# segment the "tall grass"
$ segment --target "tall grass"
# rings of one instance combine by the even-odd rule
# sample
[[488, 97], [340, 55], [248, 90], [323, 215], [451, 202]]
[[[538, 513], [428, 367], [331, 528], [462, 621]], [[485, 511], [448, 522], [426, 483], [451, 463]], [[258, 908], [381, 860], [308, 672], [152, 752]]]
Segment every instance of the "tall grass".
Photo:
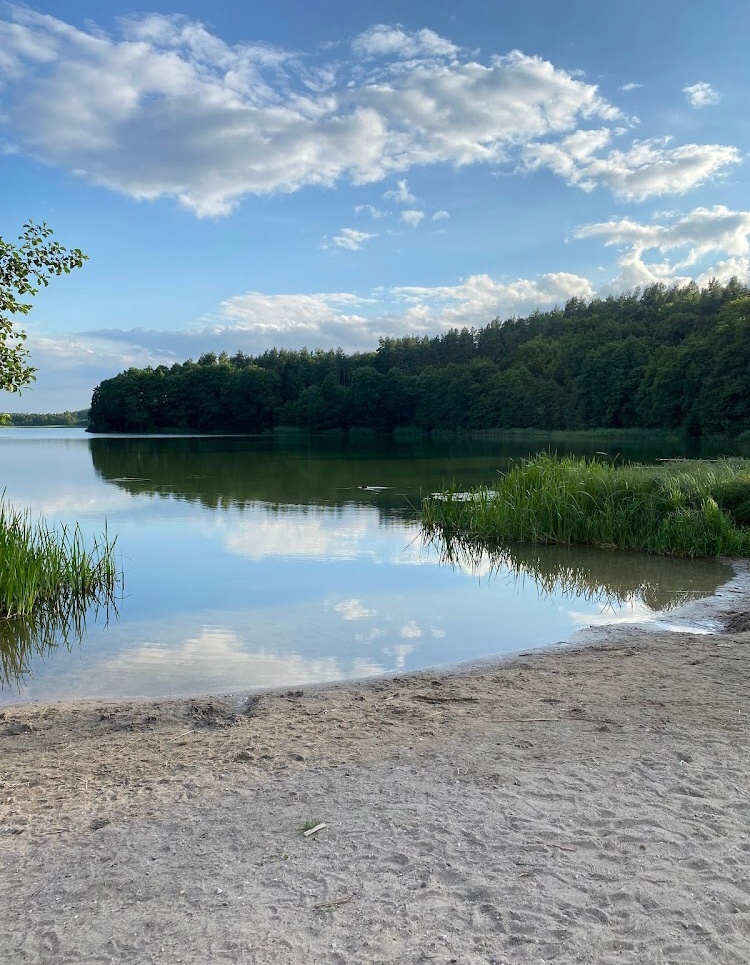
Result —
[[0, 621], [38, 616], [41, 611], [48, 616], [55, 613], [64, 614], [84, 603], [95, 602], [112, 594], [119, 578], [114, 556], [114, 540], [110, 541], [106, 532], [88, 547], [79, 526], [51, 529], [43, 521], [33, 521], [29, 512], [15, 509], [0, 498]]
[[695, 557], [718, 556], [750, 556], [750, 461], [733, 459], [714, 462], [673, 462], [657, 466], [615, 465], [611, 462], [542, 454], [514, 465], [492, 490], [483, 486], [468, 494], [451, 491], [423, 500], [422, 519], [426, 533], [490, 543], [502, 541], [526, 541], [545, 544], [588, 544], [602, 547], [633, 549], [653, 553]]

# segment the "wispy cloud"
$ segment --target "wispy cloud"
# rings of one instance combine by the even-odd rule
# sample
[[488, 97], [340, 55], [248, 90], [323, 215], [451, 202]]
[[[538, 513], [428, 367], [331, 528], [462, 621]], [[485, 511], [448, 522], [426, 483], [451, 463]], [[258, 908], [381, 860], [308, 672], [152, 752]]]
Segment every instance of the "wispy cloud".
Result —
[[332, 243], [337, 247], [355, 251], [361, 250], [363, 242], [378, 236], [376, 234], [370, 233], [347, 227], [342, 229], [340, 233], [332, 238]]
[[362, 204], [355, 206], [355, 214], [367, 214], [372, 218], [376, 220], [382, 219], [388, 215], [387, 211], [371, 204]]
[[724, 174], [731, 167], [741, 162], [741, 153], [734, 147], [712, 144], [690, 144], [672, 147], [669, 138], [635, 141], [628, 150], [614, 149], [605, 154], [601, 150], [610, 142], [611, 134], [607, 129], [577, 131], [555, 143], [528, 145], [524, 153], [526, 166], [530, 169], [548, 168], [572, 185], [591, 191], [600, 185], [609, 188], [617, 198], [628, 201], [642, 201], [650, 197], [682, 194], [715, 177]]
[[418, 201], [418, 198], [409, 190], [407, 180], [403, 179], [396, 182], [396, 188], [386, 191], [383, 196], [386, 199], [392, 200], [397, 203], [402, 204], [412, 204]]

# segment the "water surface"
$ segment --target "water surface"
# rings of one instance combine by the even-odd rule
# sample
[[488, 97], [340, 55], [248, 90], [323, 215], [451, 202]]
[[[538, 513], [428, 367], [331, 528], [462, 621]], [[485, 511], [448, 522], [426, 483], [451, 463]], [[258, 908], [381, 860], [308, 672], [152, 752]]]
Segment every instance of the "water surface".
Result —
[[[302, 437], [101, 437], [74, 430], [3, 430], [0, 434], [0, 484], [10, 501], [61, 523], [79, 521], [86, 532], [115, 534], [124, 575], [124, 590], [116, 615], [90, 615], [85, 632], [52, 649], [31, 646], [21, 660], [6, 660], [0, 673], [0, 702], [96, 697], [196, 694], [327, 681], [448, 664], [553, 643], [592, 623], [648, 620], [687, 601], [712, 594], [733, 575], [728, 567], [715, 561], [690, 562], [592, 550], [509, 546], [498, 556], [446, 561], [440, 548], [422, 543], [417, 517], [420, 496], [451, 483], [462, 486], [491, 482], [510, 458], [530, 454], [535, 444], [325, 439]], [[677, 454], [657, 447], [623, 453], [640, 459]], [[565, 451], [587, 452], [579, 443]]]

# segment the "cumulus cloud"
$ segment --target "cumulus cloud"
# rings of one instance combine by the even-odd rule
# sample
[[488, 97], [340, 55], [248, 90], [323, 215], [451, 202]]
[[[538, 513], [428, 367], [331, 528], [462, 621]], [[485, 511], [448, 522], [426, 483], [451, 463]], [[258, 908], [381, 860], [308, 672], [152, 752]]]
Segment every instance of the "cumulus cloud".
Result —
[[413, 32], [404, 31], [400, 26], [391, 26], [384, 24], [379, 24], [368, 29], [355, 38], [351, 46], [354, 54], [367, 58], [394, 56], [403, 59], [411, 59], [421, 57], [452, 57], [459, 53], [459, 48], [430, 29], [423, 29]]
[[400, 217], [402, 221], [413, 227], [417, 227], [424, 218], [425, 216], [424, 212], [416, 209], [409, 209], [402, 211]]
[[[620, 274], [611, 282], [611, 287], [621, 290], [657, 282], [684, 283], [693, 278], [701, 285], [714, 276], [725, 282], [734, 275], [745, 281], [750, 280], [750, 211], [734, 211], [718, 204], [712, 208], [699, 207], [667, 224], [643, 223], [627, 218], [583, 226], [574, 233], [577, 238], [601, 238], [606, 246], [618, 245], [623, 249], [618, 259]], [[654, 252], [664, 255], [678, 253], [675, 259], [654, 260], [649, 254]], [[718, 256], [719, 260], [710, 265], [705, 262]]]
[[331, 186], [344, 179], [356, 184], [375, 182], [424, 164], [512, 163], [519, 148], [535, 140], [567, 134], [583, 123], [616, 121], [621, 115], [592, 85], [542, 59], [514, 51], [481, 63], [430, 30], [411, 31], [379, 25], [356, 37], [351, 47], [369, 62], [367, 72], [349, 60], [314, 64], [315, 57], [256, 43], [229, 44], [183, 15], [153, 15], [121, 19], [116, 37], [96, 28], [81, 29], [18, 5], [9, 5], [0, 26], [0, 80], [4, 85], [5, 104], [0, 122], [9, 148], [64, 167], [93, 182], [141, 200], [172, 198], [201, 217], [227, 214], [246, 195], [295, 191], [307, 185]]
[[442, 220], [450, 218], [450, 214], [447, 210], [441, 209], [432, 214], [432, 220], [435, 221]]
[[619, 89], [623, 92], [629, 92], [633, 90], [642, 88], [644, 86], [642, 84], [634, 82], [628, 82], [621, 85]]
[[505, 317], [533, 310], [532, 306], [541, 308], [565, 303], [570, 297], [591, 298], [594, 292], [588, 279], [570, 273], [549, 273], [534, 279], [519, 279], [508, 282], [498, 281], [485, 274], [471, 276], [455, 286], [403, 286], [392, 289], [393, 296], [412, 306], [403, 316], [412, 315], [412, 327], [416, 330], [445, 330], [455, 327], [487, 324], [493, 317]]
[[346, 249], [356, 251], [362, 249], [362, 243], [377, 236], [376, 234], [369, 233], [350, 228], [343, 228], [339, 235], [334, 236], [332, 240], [335, 246]]
[[682, 88], [682, 92], [685, 94], [688, 101], [693, 108], [698, 109], [719, 103], [720, 97], [710, 84], [703, 82], [699, 82], [692, 85], [688, 85]]
[[642, 201], [650, 197], [673, 194], [683, 194], [741, 162], [740, 152], [731, 146], [690, 144], [670, 147], [668, 138], [635, 141], [628, 150], [614, 149], [603, 155], [600, 150], [612, 139], [608, 129], [577, 131], [555, 143], [540, 143], [527, 146], [524, 152], [524, 160], [528, 169], [548, 168], [572, 185], [590, 191], [601, 185], [608, 187], [618, 198], [627, 201]]

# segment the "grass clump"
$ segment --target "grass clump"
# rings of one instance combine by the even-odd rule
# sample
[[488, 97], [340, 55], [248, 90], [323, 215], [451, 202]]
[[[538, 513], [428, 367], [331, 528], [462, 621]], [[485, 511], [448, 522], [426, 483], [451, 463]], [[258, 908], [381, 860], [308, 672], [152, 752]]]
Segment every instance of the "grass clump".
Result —
[[613, 464], [609, 461], [557, 456], [548, 452], [515, 464], [492, 489], [482, 486], [468, 494], [450, 491], [423, 500], [422, 519], [426, 534], [467, 539], [483, 542], [524, 541], [545, 544], [584, 544], [690, 557], [750, 556], [750, 461], [731, 459], [715, 462], [677, 461], [655, 466]]
[[42, 521], [33, 521], [30, 512], [16, 509], [0, 498], [0, 620], [37, 619], [43, 614], [46, 623], [53, 616], [65, 617], [73, 611], [80, 612], [81, 607], [111, 597], [119, 578], [114, 556], [114, 541], [110, 541], [106, 533], [88, 547], [79, 526], [51, 529]]

